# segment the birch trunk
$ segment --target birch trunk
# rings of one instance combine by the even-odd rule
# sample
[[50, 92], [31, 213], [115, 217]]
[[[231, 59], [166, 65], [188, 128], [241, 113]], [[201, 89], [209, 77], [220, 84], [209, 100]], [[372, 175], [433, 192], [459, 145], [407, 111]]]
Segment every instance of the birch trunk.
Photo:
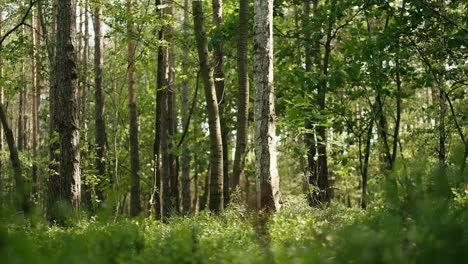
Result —
[[254, 111], [255, 133], [256, 172], [257, 184], [257, 205], [259, 209], [268, 213], [279, 210], [281, 206], [281, 198], [277, 165], [277, 160], [275, 127], [275, 111], [273, 73], [273, 0], [259, 0], [254, 2], [254, 73], [255, 95]]

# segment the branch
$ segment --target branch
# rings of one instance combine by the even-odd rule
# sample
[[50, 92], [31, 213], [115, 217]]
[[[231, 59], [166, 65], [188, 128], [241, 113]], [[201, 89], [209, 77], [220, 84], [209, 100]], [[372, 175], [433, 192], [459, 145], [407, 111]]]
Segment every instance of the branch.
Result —
[[25, 22], [35, 3], [39, 2], [41, 0], [35, 0], [37, 1], [30, 0], [29, 5], [29, 6], [26, 12], [19, 23], [11, 29], [4, 34], [6, 35], [3, 35], [0, 41], [0, 51], [2, 50], [3, 44], [3, 43], [8, 36], [13, 33], [21, 26], [26, 24]]
[[177, 145], [177, 147], [180, 147], [182, 144], [188, 132], [189, 127], [191, 118], [193, 114], [196, 103], [197, 96], [199, 85], [199, 79], [200, 71], [197, 72], [196, 82], [196, 86], [194, 94], [194, 98], [192, 99], [192, 103], [188, 118], [186, 123], [185, 124], [184, 130], [182, 136]]

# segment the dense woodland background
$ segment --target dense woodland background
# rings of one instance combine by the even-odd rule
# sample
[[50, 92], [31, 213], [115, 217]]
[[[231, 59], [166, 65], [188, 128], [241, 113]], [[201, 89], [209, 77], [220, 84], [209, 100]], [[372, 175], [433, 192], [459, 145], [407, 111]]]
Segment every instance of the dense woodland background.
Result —
[[460, 0], [255, 0], [193, 1], [183, 0], [29, 0], [20, 1], [0, 0], [0, 207], [0, 250], [9, 262], [147, 262], [311, 263], [461, 263], [468, 258], [468, 209], [468, 105], [468, 2]]

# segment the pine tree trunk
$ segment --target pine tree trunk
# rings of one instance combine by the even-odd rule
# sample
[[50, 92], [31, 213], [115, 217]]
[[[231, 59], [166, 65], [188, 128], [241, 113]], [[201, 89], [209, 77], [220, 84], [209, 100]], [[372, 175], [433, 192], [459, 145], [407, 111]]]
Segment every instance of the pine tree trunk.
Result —
[[239, 15], [239, 29], [238, 33], [239, 37], [237, 45], [237, 63], [238, 83], [239, 89], [237, 97], [238, 102], [237, 117], [237, 125], [236, 144], [235, 157], [233, 167], [233, 172], [231, 178], [231, 187], [234, 189], [240, 187], [240, 180], [244, 177], [244, 173], [246, 153], [246, 149], [248, 141], [249, 125], [249, 88], [248, 65], [248, 36], [249, 26], [248, 22], [249, 16], [249, 0], [240, 0]]
[[254, 2], [254, 59], [255, 109], [254, 119], [255, 123], [255, 143], [256, 165], [257, 191], [257, 205], [259, 209], [269, 213], [280, 209], [281, 197], [279, 186], [279, 176], [277, 166], [276, 139], [275, 130], [275, 107], [273, 77], [273, 0], [259, 0]]
[[95, 88], [95, 140], [96, 162], [97, 176], [99, 177], [100, 183], [96, 188], [97, 198], [102, 201], [104, 201], [103, 192], [106, 187], [113, 182], [112, 178], [106, 177], [107, 167], [106, 158], [107, 160], [107, 136], [105, 122], [104, 100], [103, 81], [103, 42], [101, 14], [101, 8], [98, 4], [94, 10], [94, 55]]
[[76, 0], [59, 0], [58, 7], [55, 66], [55, 91], [58, 96], [56, 113], [56, 117], [60, 142], [60, 177], [61, 199], [71, 204], [75, 207], [79, 207], [81, 192], [80, 150], [79, 145], [80, 138], [79, 133], [78, 108], [77, 97], [77, 71], [75, 47], [75, 33], [76, 29], [75, 16]]
[[136, 71], [135, 58], [136, 42], [135, 40], [137, 32], [134, 23], [131, 19], [133, 19], [133, 5], [132, 0], [126, 0], [127, 10], [131, 20], [127, 22], [128, 48], [128, 65], [127, 74], [129, 95], [130, 127], [130, 145], [131, 167], [131, 181], [130, 204], [130, 213], [132, 216], [136, 216], [141, 212], [140, 195], [139, 163], [139, 154], [138, 131], [138, 120], [136, 97]]
[[209, 133], [210, 143], [210, 190], [209, 207], [211, 211], [218, 212], [224, 210], [223, 183], [223, 171], [223, 149], [221, 133], [220, 119], [215, 86], [213, 78], [213, 74], [209, 66], [208, 57], [208, 46], [204, 21], [203, 1], [194, 1], [192, 3], [194, 22], [194, 27], [201, 73], [204, 83], [206, 101], [208, 116]]

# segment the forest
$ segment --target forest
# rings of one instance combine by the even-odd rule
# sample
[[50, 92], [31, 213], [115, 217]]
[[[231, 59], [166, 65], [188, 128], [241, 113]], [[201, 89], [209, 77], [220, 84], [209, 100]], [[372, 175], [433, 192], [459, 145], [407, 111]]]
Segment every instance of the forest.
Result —
[[461, 0], [61, 0], [0, 0], [0, 263], [468, 263], [468, 1]]

